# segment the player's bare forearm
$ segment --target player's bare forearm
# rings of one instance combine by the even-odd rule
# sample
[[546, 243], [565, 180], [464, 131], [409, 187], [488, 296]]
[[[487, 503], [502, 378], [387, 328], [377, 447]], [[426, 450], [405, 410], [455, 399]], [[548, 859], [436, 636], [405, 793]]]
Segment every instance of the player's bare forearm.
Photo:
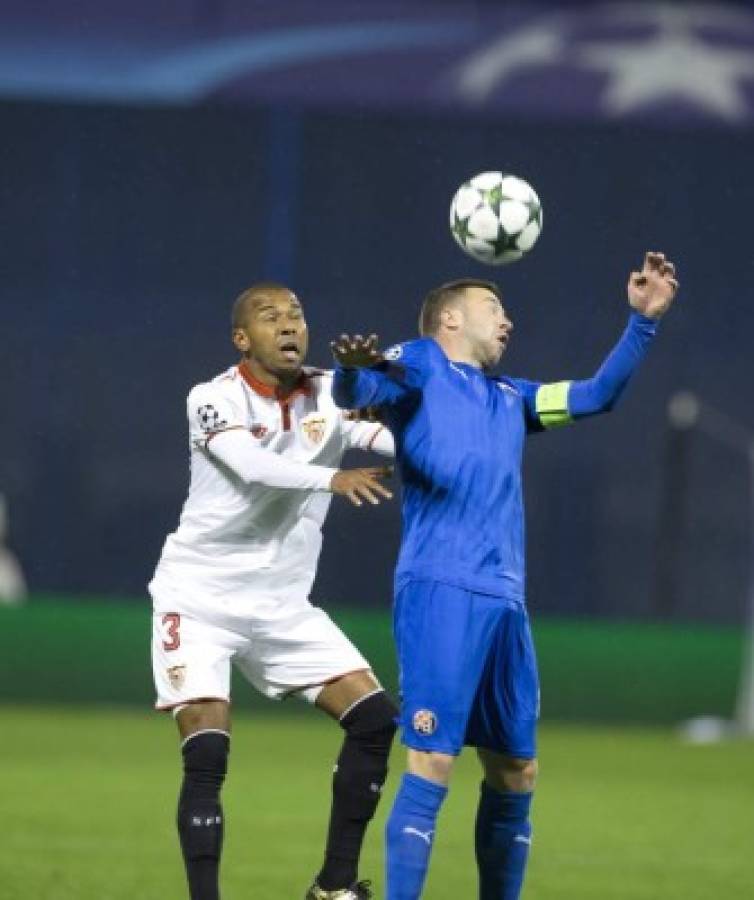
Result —
[[667, 312], [675, 298], [679, 285], [676, 275], [675, 265], [663, 253], [656, 251], [648, 251], [645, 256], [642, 270], [631, 272], [628, 283], [628, 296], [630, 306], [639, 313], [651, 319], [659, 319]]

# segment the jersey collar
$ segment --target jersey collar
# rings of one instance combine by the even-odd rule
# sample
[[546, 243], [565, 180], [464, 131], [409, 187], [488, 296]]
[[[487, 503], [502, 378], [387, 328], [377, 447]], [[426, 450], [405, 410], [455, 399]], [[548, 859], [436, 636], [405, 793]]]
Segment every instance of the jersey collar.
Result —
[[306, 373], [302, 372], [298, 380], [291, 391], [285, 394], [277, 387], [273, 387], [265, 384], [254, 377], [242, 361], [237, 367], [239, 373], [248, 386], [256, 393], [261, 396], [270, 399], [274, 399], [280, 402], [286, 402], [300, 394], [308, 396], [311, 395], [311, 386], [309, 377]]

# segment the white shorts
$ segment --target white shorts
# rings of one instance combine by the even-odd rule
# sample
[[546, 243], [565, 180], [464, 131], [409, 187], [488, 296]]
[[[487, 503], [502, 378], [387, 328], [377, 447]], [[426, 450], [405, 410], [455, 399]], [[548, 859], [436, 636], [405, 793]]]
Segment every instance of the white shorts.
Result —
[[351, 672], [369, 670], [370, 665], [324, 611], [306, 602], [281, 605], [271, 616], [269, 605], [261, 616], [227, 619], [222, 624], [214, 624], [183, 612], [154, 612], [153, 619], [152, 654], [153, 672], [157, 695], [156, 709], [170, 710], [193, 701], [210, 699], [229, 700], [231, 663], [235, 664], [247, 680], [264, 695], [275, 700], [299, 692], [312, 703], [323, 685]]

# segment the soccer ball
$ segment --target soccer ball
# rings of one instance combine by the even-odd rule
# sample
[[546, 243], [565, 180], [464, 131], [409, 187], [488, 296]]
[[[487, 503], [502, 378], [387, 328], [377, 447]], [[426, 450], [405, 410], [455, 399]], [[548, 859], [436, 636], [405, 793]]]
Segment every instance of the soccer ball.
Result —
[[491, 265], [500, 265], [518, 260], [534, 245], [542, 229], [543, 217], [541, 205], [537, 194], [527, 182], [513, 175], [496, 171], [479, 173], [459, 187], [453, 198], [450, 208], [450, 227], [455, 240], [464, 251], [479, 262]]

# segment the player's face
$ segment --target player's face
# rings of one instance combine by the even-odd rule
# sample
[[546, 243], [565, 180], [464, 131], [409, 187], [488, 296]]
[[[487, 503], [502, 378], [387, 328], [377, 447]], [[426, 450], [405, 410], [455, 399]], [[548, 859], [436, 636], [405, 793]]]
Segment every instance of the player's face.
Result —
[[469, 345], [469, 350], [472, 356], [483, 369], [491, 369], [498, 363], [507, 346], [513, 326], [498, 297], [485, 287], [470, 287], [465, 291], [463, 304], [464, 322], [464, 333]]
[[276, 291], [257, 297], [247, 306], [244, 327], [234, 330], [234, 341], [239, 350], [247, 354], [250, 361], [271, 374], [284, 377], [298, 374], [305, 359], [308, 346], [308, 329], [300, 302], [291, 291]]

